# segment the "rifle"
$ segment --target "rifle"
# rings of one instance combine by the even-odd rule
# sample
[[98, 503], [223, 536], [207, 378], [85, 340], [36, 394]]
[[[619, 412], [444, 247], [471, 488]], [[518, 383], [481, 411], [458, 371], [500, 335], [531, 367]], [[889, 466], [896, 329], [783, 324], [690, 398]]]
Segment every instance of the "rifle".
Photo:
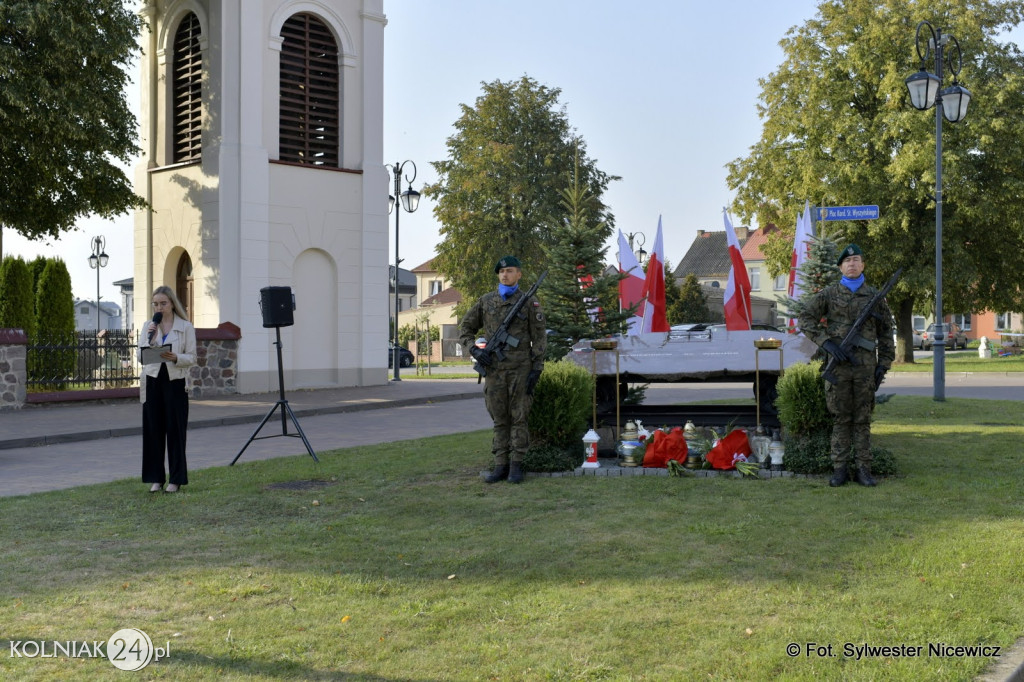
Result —
[[[537, 291], [549, 272], [545, 271], [540, 276], [536, 282], [513, 306], [497, 329], [488, 341], [484, 349], [499, 362], [506, 358], [505, 347], [517, 348], [521, 340], [509, 334], [508, 328], [526, 303]], [[478, 381], [487, 374], [486, 367], [475, 361], [473, 367], [478, 374]]]
[[[840, 344], [840, 348], [850, 356], [850, 361], [852, 365], [860, 364], [852, 354], [853, 348], [857, 346], [857, 342], [860, 338], [860, 332], [870, 317], [881, 318], [875, 310], [878, 304], [882, 301], [898, 280], [902, 272], [901, 266], [888, 281], [883, 288], [876, 293], [862, 311]], [[838, 360], [828, 353], [828, 360], [823, 371], [823, 376], [828, 382], [835, 384], [838, 380], [834, 372]]]

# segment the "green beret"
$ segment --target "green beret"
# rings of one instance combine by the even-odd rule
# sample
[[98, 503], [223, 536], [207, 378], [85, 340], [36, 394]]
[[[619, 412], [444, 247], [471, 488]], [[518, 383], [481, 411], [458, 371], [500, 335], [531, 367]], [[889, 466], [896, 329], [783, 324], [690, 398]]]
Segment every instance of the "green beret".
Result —
[[496, 274], [503, 268], [513, 267], [521, 269], [521, 262], [514, 256], [505, 256], [499, 260], [495, 266], [494, 272]]
[[841, 265], [842, 261], [846, 258], [856, 255], [863, 256], [863, 250], [856, 244], [851, 242], [840, 254], [837, 260], [837, 265]]

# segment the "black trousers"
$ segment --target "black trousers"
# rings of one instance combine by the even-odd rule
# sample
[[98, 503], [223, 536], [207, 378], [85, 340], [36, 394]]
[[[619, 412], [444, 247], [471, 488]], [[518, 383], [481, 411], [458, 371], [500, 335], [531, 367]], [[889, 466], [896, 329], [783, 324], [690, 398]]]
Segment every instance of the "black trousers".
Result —
[[170, 483], [181, 486], [188, 484], [186, 457], [186, 437], [188, 418], [188, 399], [185, 387], [185, 379], [169, 380], [166, 364], [162, 364], [157, 378], [146, 376], [146, 401], [143, 405], [143, 449], [142, 482], [163, 484], [168, 481], [164, 466], [165, 444]]

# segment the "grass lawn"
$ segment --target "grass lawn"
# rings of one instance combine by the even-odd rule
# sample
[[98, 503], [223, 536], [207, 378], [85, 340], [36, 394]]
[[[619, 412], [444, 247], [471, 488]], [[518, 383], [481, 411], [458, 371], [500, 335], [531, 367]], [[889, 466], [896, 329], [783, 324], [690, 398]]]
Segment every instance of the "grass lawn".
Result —
[[[523, 485], [484, 485], [477, 474], [488, 464], [488, 431], [322, 453], [320, 466], [304, 455], [193, 472], [191, 485], [180, 495], [151, 495], [137, 479], [0, 500], [0, 630], [6, 640], [104, 641], [120, 628], [141, 628], [171, 655], [146, 667], [144, 679], [171, 680], [880, 680], [969, 680], [990, 664], [990, 657], [929, 656], [929, 644], [1011, 646], [1024, 632], [1024, 466], [1024, 407], [1020, 402], [952, 399], [940, 404], [924, 397], [897, 395], [877, 409], [876, 442], [894, 451], [902, 472], [871, 490], [854, 485], [831, 490], [824, 479], [531, 478]], [[128, 679], [104, 659], [13, 659], [4, 640], [0, 680]], [[844, 655], [844, 645], [923, 647], [918, 657]], [[274, 484], [319, 480], [318, 489], [290, 490]]]
[[[945, 369], [946, 373], [957, 372], [1024, 372], [1024, 355], [1001, 357], [994, 357], [986, 359], [980, 358], [976, 352], [945, 352]], [[933, 372], [933, 358], [930, 356], [917, 358], [914, 363], [895, 363], [892, 367], [892, 371], [903, 372]]]

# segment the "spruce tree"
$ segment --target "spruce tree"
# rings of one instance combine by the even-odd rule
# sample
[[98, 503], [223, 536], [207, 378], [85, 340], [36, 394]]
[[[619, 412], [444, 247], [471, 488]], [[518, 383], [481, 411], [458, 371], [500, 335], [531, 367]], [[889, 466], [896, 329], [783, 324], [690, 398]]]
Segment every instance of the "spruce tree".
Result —
[[[548, 327], [554, 332], [548, 339], [547, 358], [553, 360], [563, 358], [574, 343], [582, 339], [594, 339], [623, 332], [630, 312], [618, 310], [618, 283], [623, 278], [620, 274], [607, 275], [603, 272], [607, 248], [602, 246], [611, 234], [611, 228], [601, 217], [602, 205], [580, 177], [578, 158], [562, 195], [563, 218], [552, 227], [550, 242], [546, 248], [546, 259], [549, 266], [549, 273], [541, 292]], [[580, 280], [592, 282], [585, 289]]]
[[800, 296], [797, 300], [788, 296], [783, 301], [788, 316], [792, 318], [798, 318], [803, 312], [811, 296], [840, 278], [841, 273], [836, 261], [839, 251], [837, 243], [825, 235], [810, 235], [809, 242], [808, 257], [798, 269], [802, 279], [802, 291]]
[[35, 306], [32, 275], [28, 265], [19, 257], [6, 257], [0, 265], [0, 328], [22, 329], [31, 340], [35, 334]]

